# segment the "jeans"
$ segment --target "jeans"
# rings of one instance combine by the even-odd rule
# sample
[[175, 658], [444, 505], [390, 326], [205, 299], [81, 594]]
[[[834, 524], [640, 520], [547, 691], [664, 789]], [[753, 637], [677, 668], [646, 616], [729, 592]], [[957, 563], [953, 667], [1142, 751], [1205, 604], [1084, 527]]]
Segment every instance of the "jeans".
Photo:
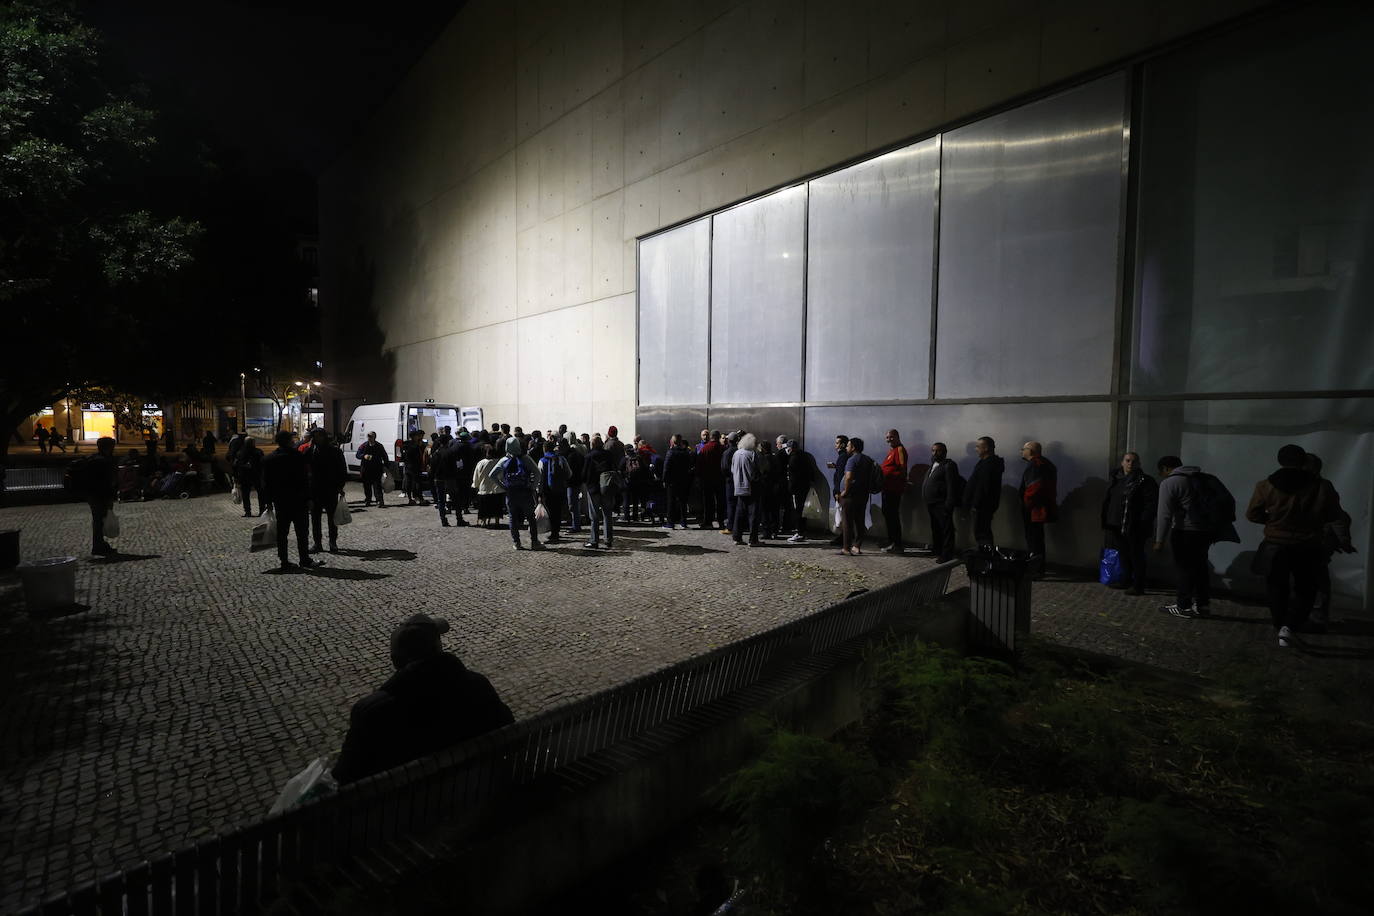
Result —
[[1044, 522], [1032, 521], [1030, 511], [1023, 509], [1023, 525], [1028, 552], [1032, 557], [1034, 562], [1038, 562], [1039, 568], [1043, 572], [1045, 560], [1045, 545]]
[[1174, 560], [1178, 570], [1179, 580], [1177, 585], [1176, 602], [1180, 608], [1189, 608], [1195, 603], [1203, 609], [1210, 603], [1210, 569], [1207, 557], [1211, 541], [1210, 532], [1176, 529], [1171, 532], [1171, 547]]
[[809, 491], [793, 492], [788, 494], [786, 527], [805, 537], [805, 518], [804, 511], [806, 499]]
[[406, 466], [404, 473], [404, 487], [408, 500], [417, 501], [423, 501], [423, 493], [421, 487], [421, 469], [417, 466]]
[[733, 522], [730, 529], [735, 543], [742, 543], [746, 518], [748, 525], [749, 541], [752, 545], [758, 543], [760, 530], [762, 501], [760, 494], [756, 493], [740, 494], [734, 497], [735, 506]]
[[[1328, 561], [1318, 540], [1305, 543], [1276, 545], [1266, 580], [1268, 602], [1274, 627], [1299, 628], [1306, 623], [1317, 594], [1322, 573]], [[1290, 582], [1292, 589], [1290, 598]]]
[[725, 482], [725, 522], [724, 527], [734, 534], [736, 526], [736, 517], [738, 505], [733, 483], [733, 477], [728, 477]]
[[882, 494], [881, 510], [883, 515], [889, 542], [897, 549], [902, 549], [903, 543], [900, 510], [903, 494], [899, 492]]
[[328, 524], [329, 542], [332, 548], [336, 543], [338, 536], [338, 528], [334, 520], [334, 514], [338, 501], [338, 493], [314, 494], [311, 500], [311, 525], [314, 542], [317, 546], [321, 543], [322, 524], [321, 517], [322, 513], [327, 514]]
[[674, 482], [667, 485], [666, 490], [666, 506], [667, 510], [666, 525], [671, 526], [680, 523], [684, 528], [687, 526], [689, 489], [690, 485], [685, 482]]
[[613, 506], [603, 502], [602, 493], [588, 491], [587, 496], [588, 513], [590, 518], [590, 543], [593, 548], [599, 546], [600, 534], [599, 525], [604, 526], [606, 545], [609, 549], [613, 543], [613, 519], [614, 515]]
[[581, 522], [583, 485], [568, 486], [566, 493], [566, 500], [569, 512], [570, 533], [580, 533], [582, 529]]
[[513, 540], [516, 545], [520, 545], [520, 530], [527, 522], [530, 529], [530, 538], [531, 544], [538, 544], [537, 530], [534, 525], [534, 497], [532, 492], [526, 489], [507, 491], [506, 496], [507, 507], [509, 515], [509, 529]]
[[285, 506], [276, 503], [274, 511], [277, 528], [277, 548], [280, 561], [284, 564], [288, 562], [287, 544], [289, 527], [295, 527], [298, 550], [298, 558], [306, 560], [308, 552], [308, 542], [306, 528], [306, 519], [307, 511], [304, 503]]
[[865, 518], [869, 501], [866, 497], [852, 497], [841, 500], [842, 518], [841, 532], [842, 550], [859, 549], [862, 545], [866, 531]]
[[450, 481], [438, 479], [432, 479], [431, 494], [439, 515], [442, 519], [446, 517], [448, 510], [448, 488]]
[[[235, 479], [240, 491], [241, 497], [241, 503], [245, 517], [252, 515], [251, 506], [251, 492], [255, 485], [255, 481], [253, 477], [249, 475], [237, 476], [237, 474]], [[261, 491], [259, 491], [260, 505], [261, 503]]]
[[103, 536], [103, 527], [105, 519], [112, 507], [112, 503], [104, 499], [91, 499], [89, 503], [92, 521], [92, 553], [110, 549], [110, 546]]

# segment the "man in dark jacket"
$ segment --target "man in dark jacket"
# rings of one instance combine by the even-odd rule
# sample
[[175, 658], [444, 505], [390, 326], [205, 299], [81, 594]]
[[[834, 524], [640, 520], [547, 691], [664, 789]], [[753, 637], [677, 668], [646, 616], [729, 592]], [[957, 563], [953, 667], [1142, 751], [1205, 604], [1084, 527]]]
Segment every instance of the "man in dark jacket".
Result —
[[812, 486], [814, 473], [814, 462], [810, 455], [801, 449], [798, 442], [794, 439], [788, 441], [786, 445], [787, 515], [787, 527], [794, 532], [788, 541], [796, 543], [805, 541], [805, 503]]
[[1116, 551], [1121, 565], [1122, 579], [1109, 587], [1127, 589], [1131, 595], [1144, 595], [1148, 550], [1153, 536], [1158, 502], [1158, 487], [1154, 479], [1143, 471], [1138, 453], [1125, 452], [1118, 468], [1113, 469], [1101, 509], [1101, 522], [1104, 532], [1105, 547]]
[[707, 436], [697, 449], [695, 464], [695, 483], [699, 492], [700, 512], [698, 526], [702, 529], [724, 526], [724, 508], [722, 504], [723, 477], [721, 471], [722, 448], [720, 431], [702, 431]]
[[350, 727], [332, 774], [339, 784], [347, 784], [426, 756], [514, 722], [513, 715], [486, 677], [465, 667], [457, 657], [442, 650], [440, 636], [450, 628], [446, 621], [419, 614], [410, 617], [393, 632], [390, 642], [391, 659], [396, 672], [378, 690], [355, 703], [350, 714]]
[[584, 479], [586, 488], [591, 530], [590, 540], [585, 546], [591, 549], [598, 549], [601, 531], [604, 527], [607, 550], [613, 546], [613, 493], [602, 491], [602, 474], [609, 475], [614, 472], [609, 455], [600, 436], [591, 439], [591, 446], [584, 463]]
[[452, 444], [451, 436], [447, 443], [441, 434], [431, 448], [430, 459], [431, 494], [443, 527], [450, 527], [447, 516], [449, 508], [449, 499], [454, 491], [454, 483], [456, 476], [457, 450]]
[[385, 508], [384, 493], [382, 482], [389, 458], [386, 448], [378, 442], [375, 431], [368, 431], [365, 442], [357, 450], [356, 457], [360, 463], [360, 474], [364, 488], [365, 506], [371, 506], [375, 498], [378, 508]]
[[1289, 647], [1292, 633], [1303, 626], [1314, 603], [1323, 555], [1322, 540], [1327, 526], [1341, 522], [1345, 516], [1339, 496], [1330, 482], [1304, 467], [1307, 452], [1296, 444], [1287, 444], [1279, 450], [1277, 457], [1280, 469], [1257, 483], [1245, 513], [1247, 520], [1264, 526], [1264, 541], [1260, 549], [1268, 558], [1266, 584], [1271, 615], [1280, 647]]
[[670, 529], [679, 523], [683, 529], [687, 529], [687, 508], [692, 476], [697, 457], [686, 446], [681, 435], [675, 433], [670, 440], [670, 446], [664, 458], [662, 469], [663, 482], [666, 492], [667, 518], [664, 527]]
[[932, 532], [931, 552], [940, 563], [953, 559], [955, 543], [955, 532], [953, 510], [959, 504], [963, 482], [956, 463], [948, 458], [947, 445], [938, 441], [931, 446], [931, 464], [922, 483], [922, 498], [927, 508]]
[[725, 506], [725, 523], [722, 530], [733, 535], [735, 528], [735, 517], [737, 510], [737, 503], [734, 484], [733, 469], [733, 460], [738, 447], [738, 443], [744, 432], [736, 431], [728, 436], [725, 441], [721, 456], [720, 466], [723, 479], [723, 498]]
[[312, 446], [306, 454], [309, 470], [309, 481], [311, 504], [311, 523], [313, 538], [312, 553], [319, 553], [322, 549], [322, 514], [328, 518], [329, 553], [337, 553], [338, 528], [334, 516], [339, 500], [343, 497], [347, 476], [347, 467], [342, 451], [333, 441], [332, 437], [322, 429], [316, 429], [313, 435]]
[[570, 478], [567, 490], [567, 499], [569, 518], [569, 534], [576, 534], [582, 531], [581, 519], [586, 509], [584, 495], [586, 490], [585, 477], [585, 457], [579, 449], [574, 447], [569, 439], [563, 439], [559, 447], [559, 454], [568, 461]]
[[306, 521], [309, 484], [306, 457], [293, 447], [293, 434], [288, 431], [280, 431], [275, 438], [277, 449], [262, 461], [262, 497], [274, 507], [277, 531], [277, 546], [281, 569], [285, 571], [295, 568], [288, 560], [287, 541], [289, 527], [295, 526], [300, 567], [310, 568], [319, 564], [309, 557]]
[[234, 451], [232, 470], [241, 495], [241, 502], [245, 517], [251, 517], [251, 490], [258, 490], [261, 511], [262, 503], [261, 468], [264, 454], [256, 445], [253, 439], [245, 436], [238, 442], [238, 446]]
[[993, 544], [992, 521], [1001, 501], [1001, 486], [1005, 468], [1004, 460], [995, 453], [995, 442], [993, 438], [984, 436], [975, 441], [975, 450], [978, 460], [967, 482], [962, 503], [964, 508], [972, 514], [975, 541], [980, 546]]
[[1023, 520], [1030, 569], [1033, 577], [1039, 578], [1044, 576], [1046, 562], [1044, 524], [1057, 521], [1057, 468], [1043, 456], [1041, 443], [1029, 440], [1022, 446], [1021, 457], [1026, 463], [1019, 494], [1021, 500]]
[[423, 497], [421, 482], [428, 456], [423, 431], [413, 429], [409, 434], [408, 441], [402, 446], [401, 457], [404, 473], [404, 485], [408, 501], [407, 505], [428, 505]]
[[[837, 435], [835, 439], [836, 459], [825, 464], [827, 468], [832, 470], [832, 498], [837, 506], [841, 506], [840, 495], [843, 490], [843, 482], [846, 464], [849, 458], [848, 447], [849, 438], [845, 435]], [[842, 531], [838, 530], [830, 542], [832, 546], [842, 545]]]
[[454, 445], [455, 463], [454, 492], [452, 507], [455, 513], [455, 525], [466, 526], [465, 514], [472, 501], [472, 487], [473, 471], [479, 459], [478, 452], [471, 434], [463, 426], [458, 432]]
[[97, 453], [77, 466], [81, 469], [82, 478], [80, 482], [90, 509], [92, 524], [92, 554], [98, 556], [109, 556], [117, 554], [117, 550], [105, 540], [104, 525], [106, 517], [112, 508], [118, 491], [116, 463], [114, 457], [116, 442], [112, 437], [103, 437], [97, 440]]

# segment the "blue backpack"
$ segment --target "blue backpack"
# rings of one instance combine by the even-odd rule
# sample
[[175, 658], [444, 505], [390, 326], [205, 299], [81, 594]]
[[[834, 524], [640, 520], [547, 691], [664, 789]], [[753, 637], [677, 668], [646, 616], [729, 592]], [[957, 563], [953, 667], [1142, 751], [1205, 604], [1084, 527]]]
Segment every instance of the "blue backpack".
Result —
[[561, 455], [551, 454], [545, 456], [543, 460], [545, 467], [545, 486], [550, 492], [559, 493], [566, 489], [571, 475], [569, 467], [565, 459]]
[[526, 459], [522, 456], [512, 456], [507, 459], [504, 469], [503, 485], [506, 490], [520, 490], [527, 491], [531, 489], [531, 475]]

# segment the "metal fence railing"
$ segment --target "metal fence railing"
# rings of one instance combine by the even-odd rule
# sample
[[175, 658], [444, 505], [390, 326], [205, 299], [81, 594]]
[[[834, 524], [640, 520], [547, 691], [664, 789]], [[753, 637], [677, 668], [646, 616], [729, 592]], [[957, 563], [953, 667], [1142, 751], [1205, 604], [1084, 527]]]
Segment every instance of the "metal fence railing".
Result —
[[5, 489], [9, 491], [17, 491], [59, 489], [63, 489], [64, 467], [42, 467], [40, 468], [10, 468], [6, 470], [4, 480]]
[[407, 837], [439, 825], [473, 824], [518, 788], [553, 775], [577, 776], [578, 762], [766, 679], [792, 662], [822, 652], [874, 631], [893, 614], [933, 602], [945, 593], [954, 563], [946, 563], [884, 587], [861, 593], [803, 618], [471, 740], [462, 746], [343, 787], [338, 793], [109, 876], [53, 898], [27, 912], [27, 916], [139, 916], [150, 913], [204, 916], [256, 911], [279, 896], [278, 879], [304, 876], [315, 869], [382, 850], [395, 859]]

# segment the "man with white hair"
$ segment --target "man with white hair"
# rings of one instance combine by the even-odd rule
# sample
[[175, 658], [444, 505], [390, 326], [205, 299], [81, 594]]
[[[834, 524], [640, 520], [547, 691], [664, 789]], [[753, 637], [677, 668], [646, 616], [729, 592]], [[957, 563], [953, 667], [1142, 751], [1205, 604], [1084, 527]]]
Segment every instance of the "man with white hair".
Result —
[[736, 504], [731, 532], [734, 544], [743, 545], [743, 532], [746, 517], [749, 525], [749, 547], [759, 546], [761, 495], [759, 491], [760, 477], [756, 435], [746, 432], [740, 439], [738, 446], [731, 460], [731, 475]]

